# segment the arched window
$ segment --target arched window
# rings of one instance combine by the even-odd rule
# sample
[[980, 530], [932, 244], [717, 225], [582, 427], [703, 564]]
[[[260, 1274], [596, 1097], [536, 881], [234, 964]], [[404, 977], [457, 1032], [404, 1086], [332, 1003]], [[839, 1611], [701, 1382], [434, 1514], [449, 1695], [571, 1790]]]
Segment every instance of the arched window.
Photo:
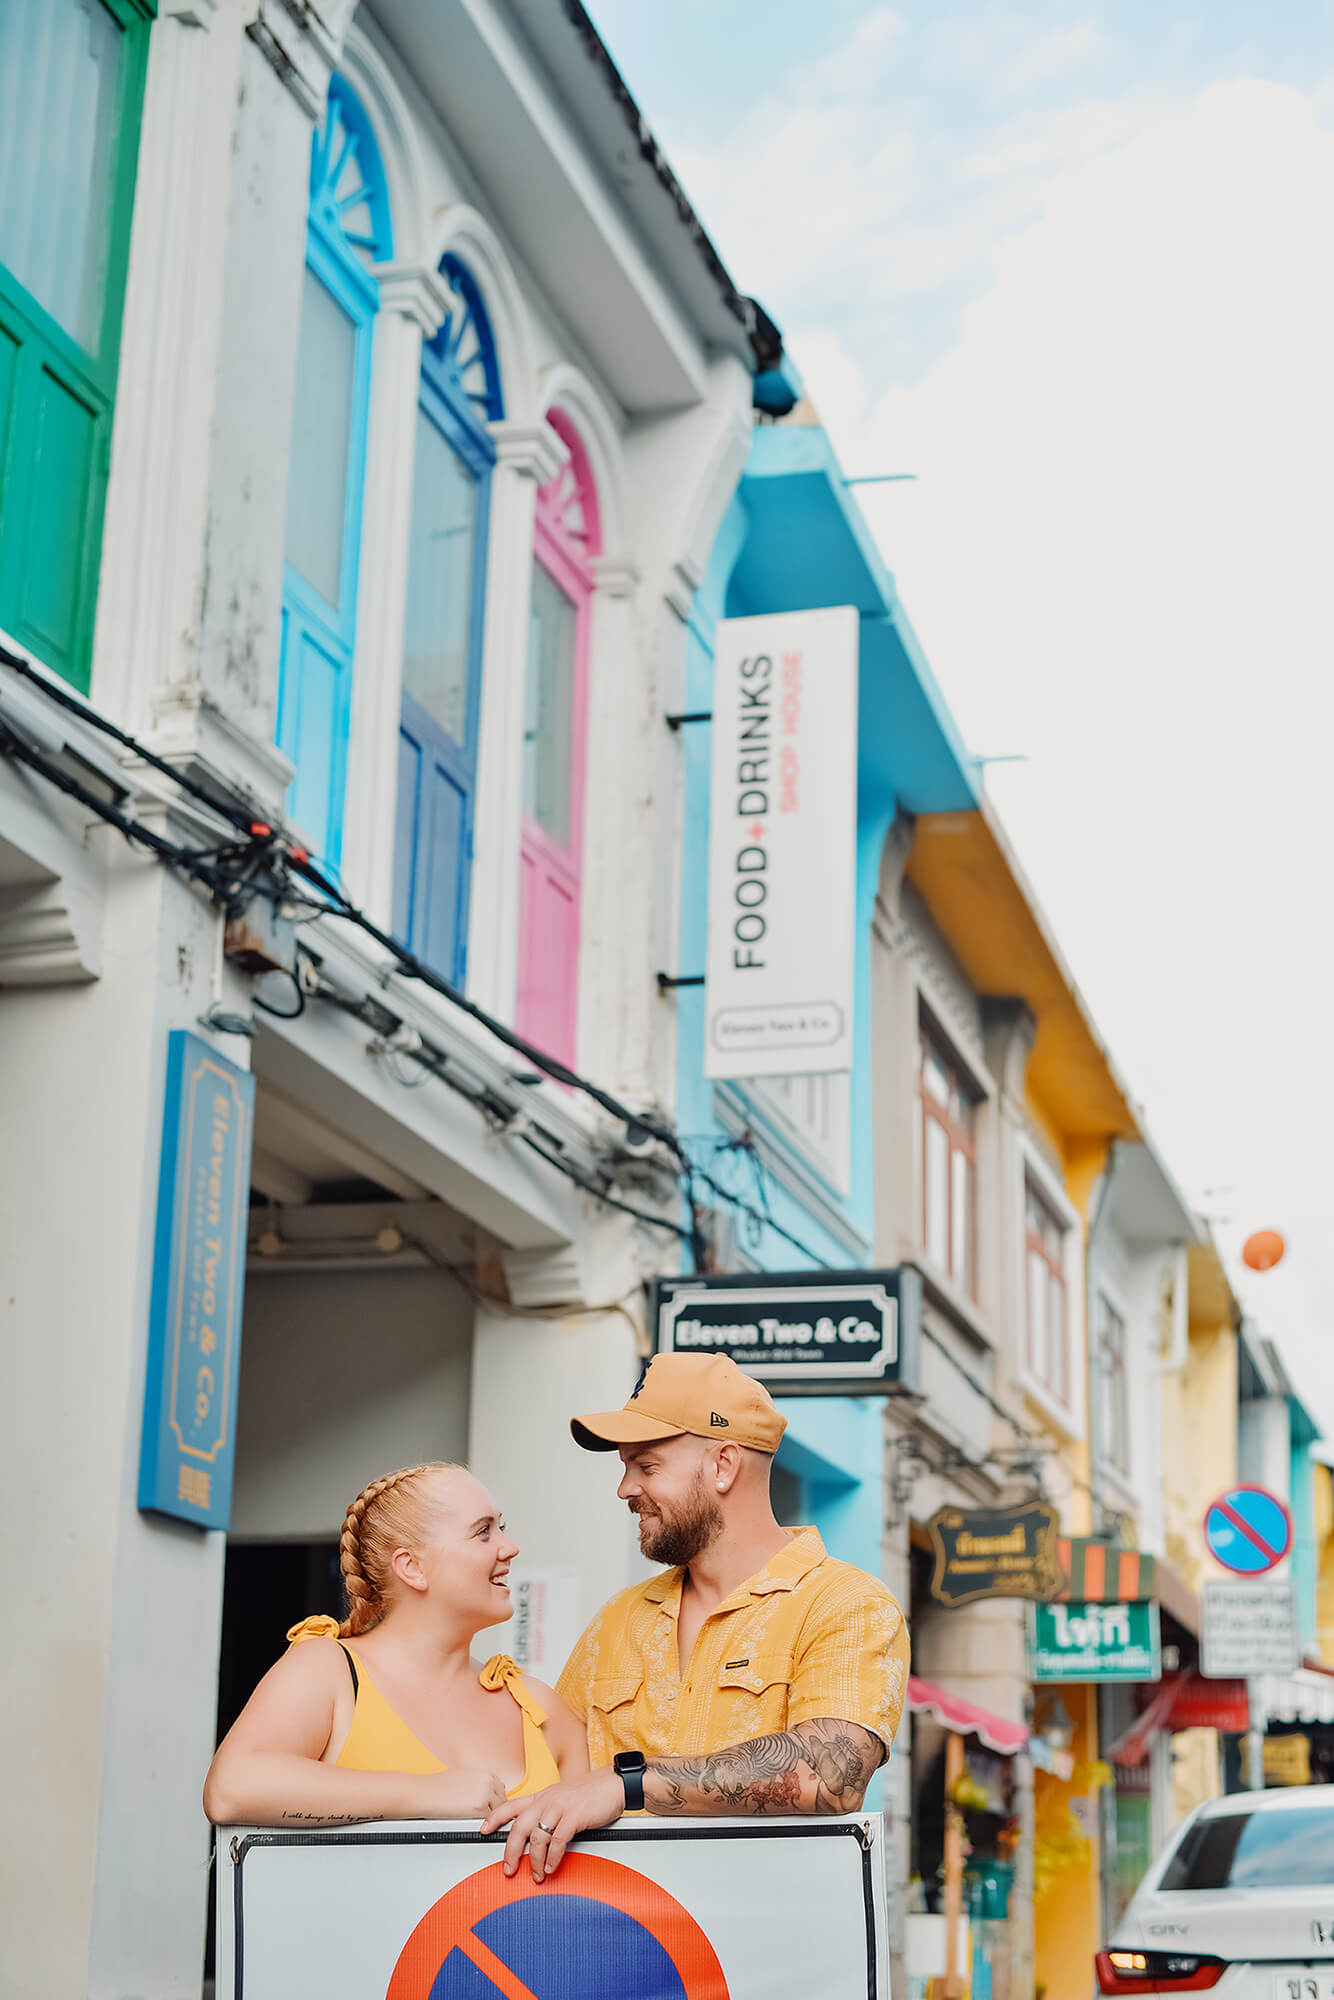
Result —
[[553, 411], [548, 419], [570, 453], [559, 475], [538, 491], [524, 728], [517, 1028], [523, 1035], [569, 1064], [575, 1060], [588, 657], [594, 584], [592, 561], [601, 548], [596, 488], [580, 435], [561, 411]]
[[331, 82], [325, 116], [312, 141], [307, 242], [288, 484], [278, 744], [297, 768], [287, 808], [323, 860], [336, 865], [340, 857], [349, 723], [373, 323], [380, 299], [370, 267], [392, 257], [392, 232], [384, 170], [369, 122], [351, 87], [338, 75]]
[[473, 278], [456, 257], [447, 254], [439, 267], [460, 305], [423, 350], [415, 446], [402, 682], [395, 848], [394, 930], [421, 958], [458, 985], [464, 976], [476, 765], [490, 476], [495, 452], [485, 424], [504, 413], [491, 325]]

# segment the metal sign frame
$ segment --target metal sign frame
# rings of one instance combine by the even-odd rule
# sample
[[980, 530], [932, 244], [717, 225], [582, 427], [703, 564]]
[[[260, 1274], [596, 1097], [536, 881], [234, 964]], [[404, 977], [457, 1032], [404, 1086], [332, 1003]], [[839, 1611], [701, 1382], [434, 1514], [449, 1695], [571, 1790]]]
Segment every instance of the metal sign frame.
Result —
[[[1059, 1517], [1055, 1508], [1045, 1501], [1035, 1499], [1014, 1507], [973, 1508], [950, 1506], [939, 1509], [927, 1525], [936, 1558], [929, 1589], [934, 1601], [954, 1609], [986, 1598], [1015, 1598], [1031, 1602], [1049, 1602], [1058, 1596], [1067, 1582], [1058, 1560]], [[1023, 1547], [1005, 1551], [961, 1551], [946, 1538], [977, 1534], [986, 1542], [1020, 1535]], [[956, 1591], [947, 1589], [952, 1567], [961, 1558], [978, 1561], [978, 1583]], [[1025, 1567], [1006, 1568], [1015, 1557], [1021, 1558]], [[988, 1568], [983, 1565], [987, 1554], [996, 1556]]]
[[717, 1274], [654, 1280], [650, 1292], [650, 1320], [656, 1352], [724, 1353], [777, 1396], [917, 1393], [920, 1383], [920, 1276], [911, 1266], [873, 1270], [814, 1270]]

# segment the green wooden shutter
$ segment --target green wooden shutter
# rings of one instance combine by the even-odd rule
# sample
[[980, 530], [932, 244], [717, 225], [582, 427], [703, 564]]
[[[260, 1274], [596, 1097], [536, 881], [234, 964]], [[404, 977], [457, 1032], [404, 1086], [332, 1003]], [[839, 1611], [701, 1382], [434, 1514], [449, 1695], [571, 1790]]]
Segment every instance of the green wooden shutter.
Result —
[[96, 0], [121, 31], [120, 57], [103, 172], [106, 192], [106, 246], [95, 325], [87, 329], [87, 344], [61, 325], [10, 269], [0, 262], [0, 627], [83, 692], [88, 688], [101, 540], [148, 44], [156, 0]]

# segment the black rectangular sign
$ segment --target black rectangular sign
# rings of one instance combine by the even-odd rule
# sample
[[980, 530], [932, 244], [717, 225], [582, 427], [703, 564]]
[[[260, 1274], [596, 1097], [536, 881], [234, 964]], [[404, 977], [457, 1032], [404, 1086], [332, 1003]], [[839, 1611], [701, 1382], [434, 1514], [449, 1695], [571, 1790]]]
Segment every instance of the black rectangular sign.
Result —
[[950, 1506], [938, 1511], [927, 1524], [936, 1560], [929, 1593], [938, 1602], [955, 1608], [985, 1598], [1017, 1598], [1040, 1602], [1052, 1601], [1068, 1582], [1059, 1566], [1057, 1552], [1059, 1523], [1056, 1511], [1044, 1501], [1036, 1500], [1015, 1507], [994, 1509], [964, 1509]]
[[920, 1278], [912, 1268], [879, 1270], [764, 1272], [657, 1280], [654, 1286], [653, 1322], [657, 1352], [725, 1353], [775, 1394], [843, 1395], [918, 1390], [920, 1371]]

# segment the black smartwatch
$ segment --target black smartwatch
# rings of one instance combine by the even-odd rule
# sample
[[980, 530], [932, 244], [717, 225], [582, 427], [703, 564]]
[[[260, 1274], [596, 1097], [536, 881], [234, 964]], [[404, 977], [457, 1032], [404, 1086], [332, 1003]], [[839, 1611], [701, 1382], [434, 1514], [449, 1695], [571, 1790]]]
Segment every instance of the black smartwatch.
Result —
[[644, 1776], [647, 1760], [641, 1751], [625, 1751], [616, 1754], [613, 1759], [613, 1767], [623, 1784], [626, 1812], [644, 1810]]

